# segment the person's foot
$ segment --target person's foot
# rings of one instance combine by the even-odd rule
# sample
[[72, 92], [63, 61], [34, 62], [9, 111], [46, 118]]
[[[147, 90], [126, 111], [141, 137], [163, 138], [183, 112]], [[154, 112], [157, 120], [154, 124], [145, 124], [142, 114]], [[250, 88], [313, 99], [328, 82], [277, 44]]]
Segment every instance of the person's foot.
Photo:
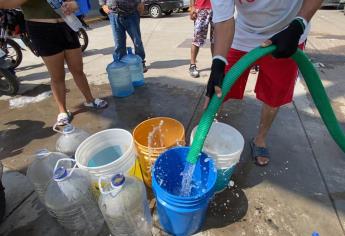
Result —
[[71, 112], [67, 111], [68, 112], [62, 112], [58, 114], [56, 124], [58, 126], [64, 126], [70, 123], [73, 118], [73, 114]]
[[261, 166], [265, 166], [269, 163], [270, 159], [270, 156], [265, 142], [263, 141], [261, 141], [256, 138], [252, 140], [254, 145], [252, 148], [253, 149], [254, 147], [253, 154], [257, 165]]
[[145, 73], [149, 70], [148, 69], [146, 65], [144, 61], [143, 64], [143, 73]]
[[195, 64], [191, 64], [189, 70], [189, 74], [190, 72], [191, 77], [196, 78], [200, 76], [199, 72]]
[[88, 108], [97, 109], [103, 109], [107, 107], [108, 105], [107, 101], [103, 100], [99, 98], [94, 99], [93, 101], [89, 102], [84, 102], [84, 106]]

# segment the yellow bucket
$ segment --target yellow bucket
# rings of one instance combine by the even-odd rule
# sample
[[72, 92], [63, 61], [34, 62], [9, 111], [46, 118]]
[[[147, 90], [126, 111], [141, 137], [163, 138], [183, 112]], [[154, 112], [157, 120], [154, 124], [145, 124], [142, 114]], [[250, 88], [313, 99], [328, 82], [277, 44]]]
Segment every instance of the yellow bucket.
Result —
[[137, 155], [145, 184], [149, 187], [151, 187], [151, 167], [160, 154], [172, 147], [180, 145], [185, 146], [185, 131], [183, 125], [178, 121], [174, 119], [166, 117], [157, 117], [146, 120], [141, 123], [135, 128], [133, 132], [133, 136], [137, 151]]

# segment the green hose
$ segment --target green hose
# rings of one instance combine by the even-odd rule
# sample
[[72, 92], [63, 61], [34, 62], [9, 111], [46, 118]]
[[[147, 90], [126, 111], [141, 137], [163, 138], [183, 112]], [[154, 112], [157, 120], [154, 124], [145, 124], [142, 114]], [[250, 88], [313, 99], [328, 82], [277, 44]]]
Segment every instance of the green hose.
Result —
[[[192, 145], [188, 154], [187, 161], [192, 164], [196, 164], [208, 133], [216, 114], [224, 99], [224, 98], [240, 75], [255, 62], [262, 57], [271, 53], [277, 48], [274, 46], [268, 46], [270, 47], [263, 48], [259, 47], [251, 51], [241, 58], [231, 69], [226, 75], [222, 87], [222, 98], [218, 98], [215, 94], [212, 98], [207, 108], [204, 112], [199, 123]], [[329, 101], [329, 99], [322, 84], [318, 74], [306, 55], [302, 51], [298, 49], [296, 53], [291, 57], [297, 64], [305, 80], [310, 93], [319, 112], [329, 132], [335, 141], [345, 153], [345, 136], [337, 120]]]

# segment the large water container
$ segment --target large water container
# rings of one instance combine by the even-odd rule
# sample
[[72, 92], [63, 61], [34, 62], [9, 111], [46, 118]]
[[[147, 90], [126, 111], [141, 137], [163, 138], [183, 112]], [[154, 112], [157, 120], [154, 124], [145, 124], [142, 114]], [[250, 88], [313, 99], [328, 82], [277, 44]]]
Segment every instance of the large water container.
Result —
[[99, 209], [97, 204], [94, 200], [91, 191], [91, 186], [88, 174], [83, 170], [76, 168], [76, 164], [72, 169], [67, 169], [63, 167], [58, 167], [60, 160], [55, 167], [53, 179], [48, 185], [45, 198], [46, 207], [50, 215], [54, 217], [66, 230], [70, 235], [85, 236], [93, 236], [97, 235], [101, 232], [104, 225], [104, 219]]
[[46, 149], [41, 149], [36, 154], [36, 158], [28, 168], [27, 175], [30, 181], [33, 185], [36, 192], [41, 202], [44, 203], [44, 196], [49, 182], [53, 176], [53, 171], [56, 164], [58, 160], [68, 158], [68, 156], [62, 153], [56, 152], [50, 152]]
[[117, 174], [111, 178], [110, 183], [106, 192], [102, 187], [102, 178], [99, 179], [99, 187], [102, 193], [99, 199], [99, 206], [110, 231], [112, 235], [148, 236], [152, 235], [151, 228], [152, 230], [152, 221], [147, 198], [145, 186], [142, 182], [133, 177], [125, 176], [121, 174]]
[[65, 154], [72, 157], [75, 153], [78, 147], [84, 140], [90, 136], [90, 134], [83, 130], [75, 127], [71, 124], [69, 124], [64, 127], [63, 131], [58, 130], [55, 125], [53, 129], [53, 130], [61, 134], [56, 143], [56, 150]]
[[198, 160], [190, 174], [191, 190], [189, 196], [181, 196], [183, 174], [187, 166], [193, 167], [187, 161], [187, 157], [190, 147], [175, 147], [161, 154], [154, 164], [152, 171], [152, 187], [157, 203], [157, 208], [160, 224], [167, 233], [178, 236], [185, 236], [194, 234], [201, 228], [206, 218], [206, 214], [208, 205], [214, 194], [217, 172], [213, 160], [208, 157], [205, 153], [201, 153]]
[[129, 67], [127, 64], [118, 60], [114, 60], [111, 64], [108, 65], [106, 70], [108, 74], [108, 77], [109, 81], [112, 91], [113, 96], [118, 97], [126, 97], [134, 93], [134, 89], [131, 78]]
[[132, 81], [134, 87], [138, 87], [144, 85], [144, 81], [143, 66], [142, 60], [140, 56], [133, 54], [132, 49], [131, 47], [127, 47], [127, 55], [121, 58], [121, 61], [125, 63], [129, 66], [130, 73]]

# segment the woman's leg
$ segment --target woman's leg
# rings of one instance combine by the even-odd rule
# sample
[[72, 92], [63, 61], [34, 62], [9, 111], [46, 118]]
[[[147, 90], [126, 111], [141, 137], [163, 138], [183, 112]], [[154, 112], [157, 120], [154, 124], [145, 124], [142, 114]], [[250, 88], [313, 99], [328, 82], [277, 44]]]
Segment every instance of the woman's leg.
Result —
[[42, 57], [45, 64], [47, 68], [51, 78], [51, 88], [60, 113], [65, 113], [67, 112], [66, 105], [66, 92], [65, 81], [64, 60], [64, 53], [62, 52], [51, 56]]
[[87, 102], [89, 103], [93, 101], [94, 99], [91, 93], [89, 85], [86, 76], [83, 71], [82, 50], [79, 48], [75, 49], [64, 50], [64, 57], [66, 61], [68, 67], [73, 77], [76, 84], [84, 96]]

